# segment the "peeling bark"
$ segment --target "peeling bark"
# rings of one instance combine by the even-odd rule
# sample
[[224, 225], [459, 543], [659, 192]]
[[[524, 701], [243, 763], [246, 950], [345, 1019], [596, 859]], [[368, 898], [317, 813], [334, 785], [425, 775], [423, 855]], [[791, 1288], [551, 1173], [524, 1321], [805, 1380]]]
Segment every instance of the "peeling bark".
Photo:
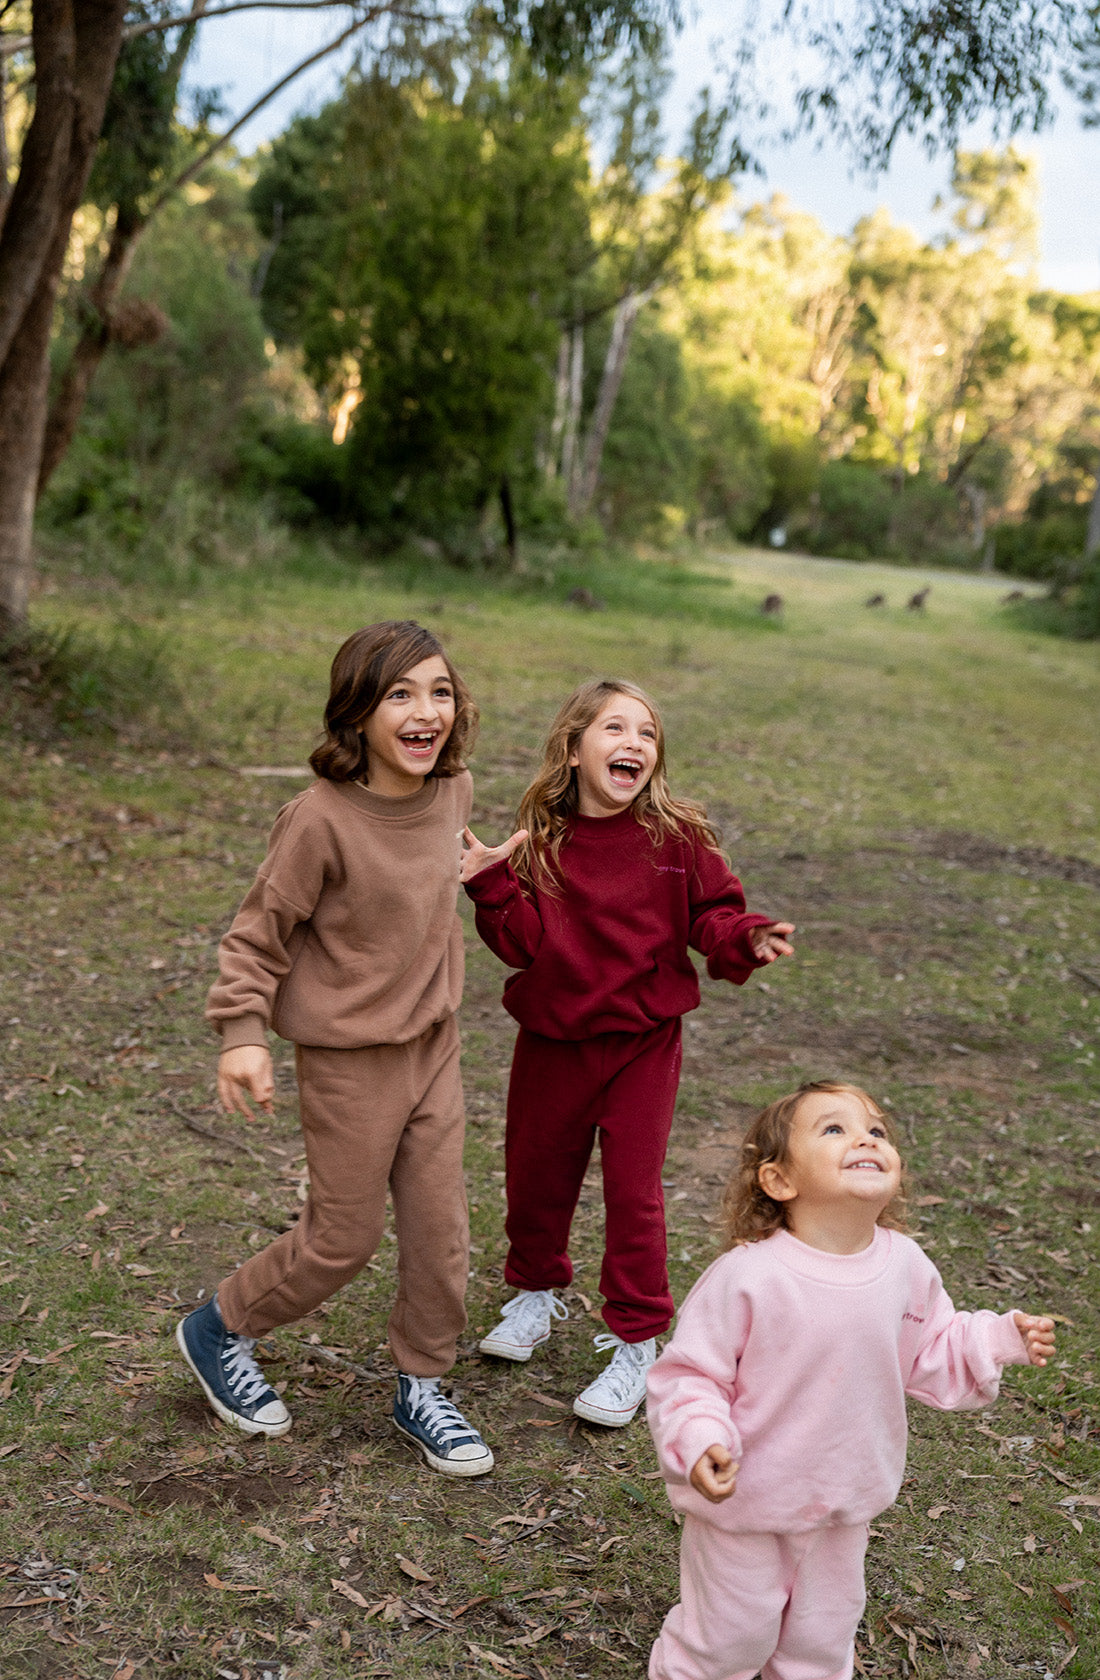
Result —
[[35, 0], [33, 19], [36, 104], [0, 239], [0, 636], [19, 635], [25, 624], [33, 569], [32, 518], [45, 427], [50, 329], [70, 228], [88, 178], [122, 39], [125, 0]]
[[1099, 473], [1091, 502], [1087, 527], [1085, 549], [1085, 559], [1087, 563], [1095, 555], [1100, 552], [1100, 475]]

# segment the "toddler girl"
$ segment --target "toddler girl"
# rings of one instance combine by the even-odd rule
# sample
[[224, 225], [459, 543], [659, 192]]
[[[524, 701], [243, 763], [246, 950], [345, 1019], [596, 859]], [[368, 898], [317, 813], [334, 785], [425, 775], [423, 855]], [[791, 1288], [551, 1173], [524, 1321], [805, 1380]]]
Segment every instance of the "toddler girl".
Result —
[[266, 1030], [293, 1040], [310, 1181], [308, 1198], [296, 1225], [226, 1278], [211, 1299], [178, 1324], [178, 1346], [219, 1417], [248, 1434], [282, 1435], [291, 1417], [254, 1360], [255, 1338], [311, 1312], [367, 1265], [383, 1234], [387, 1185], [392, 1193], [398, 1248], [398, 1284], [388, 1335], [399, 1374], [392, 1421], [436, 1470], [469, 1477], [492, 1469], [490, 1449], [440, 1389], [464, 1325], [469, 1233], [462, 1167], [464, 1121], [455, 1015], [463, 982], [462, 931], [456, 913], [461, 833], [471, 809], [471, 779], [461, 759], [478, 719], [470, 695], [433, 634], [412, 622], [383, 622], [359, 630], [341, 646], [333, 663], [324, 740], [310, 760], [318, 780], [278, 813], [265, 862], [223, 942], [207, 1013], [222, 1037], [217, 1089], [225, 1109], [252, 1117], [246, 1092], [269, 1113], [274, 1087]]
[[505, 983], [504, 1004], [520, 1025], [511, 1072], [506, 1124], [507, 1282], [520, 1290], [480, 1349], [506, 1359], [526, 1361], [566, 1310], [552, 1290], [573, 1280], [567, 1238], [595, 1138], [600, 1140], [606, 1225], [601, 1287], [608, 1333], [595, 1338], [600, 1351], [614, 1350], [609, 1365], [574, 1402], [574, 1412], [587, 1420], [616, 1428], [630, 1422], [645, 1395], [645, 1373], [655, 1357], [655, 1338], [672, 1322], [661, 1177], [681, 1069], [681, 1016], [698, 1005], [701, 996], [689, 946], [705, 954], [710, 975], [743, 984], [754, 968], [790, 951], [791, 924], [746, 912], [744, 893], [720, 854], [714, 832], [699, 806], [672, 797], [666, 779], [663, 729], [656, 707], [641, 690], [626, 681], [591, 681], [565, 701], [552, 725], [541, 769], [519, 805], [522, 828], [500, 847], [487, 849], [467, 830], [462, 873], [481, 937], [516, 973]]
[[905, 1470], [907, 1394], [939, 1409], [977, 1408], [995, 1399], [1004, 1363], [1046, 1364], [1054, 1349], [1053, 1321], [1016, 1312], [956, 1312], [931, 1261], [902, 1230], [901, 1165], [892, 1124], [865, 1092], [846, 1084], [819, 1081], [773, 1103], [754, 1120], [742, 1147], [740, 1170], [727, 1192], [729, 1251], [706, 1270], [685, 1301], [674, 1335], [649, 1374], [648, 1417], [672, 1504], [684, 1514], [681, 1548], [681, 1601], [668, 1614], [650, 1657], [649, 1680], [837, 1680], [852, 1676], [855, 1634], [865, 1600], [863, 1568], [869, 1521], [894, 1502]]

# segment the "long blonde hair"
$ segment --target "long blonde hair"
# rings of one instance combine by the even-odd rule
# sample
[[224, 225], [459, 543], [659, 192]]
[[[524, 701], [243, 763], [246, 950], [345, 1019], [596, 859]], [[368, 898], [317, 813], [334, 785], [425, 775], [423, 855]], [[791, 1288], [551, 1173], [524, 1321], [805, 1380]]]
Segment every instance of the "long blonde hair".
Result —
[[[786, 1205], [770, 1198], [759, 1183], [760, 1168], [768, 1163], [787, 1165], [790, 1153], [790, 1140], [797, 1112], [804, 1098], [813, 1093], [845, 1094], [857, 1098], [884, 1128], [891, 1144], [900, 1147], [895, 1123], [863, 1089], [847, 1083], [825, 1080], [802, 1084], [798, 1090], [773, 1102], [759, 1113], [751, 1123], [742, 1143], [740, 1162], [727, 1187], [723, 1201], [726, 1248], [762, 1240], [788, 1224]], [[876, 1218], [879, 1225], [903, 1232], [907, 1229], [905, 1184], [903, 1176], [902, 1187]]]
[[513, 856], [513, 866], [526, 884], [553, 893], [560, 887], [559, 855], [568, 825], [579, 809], [578, 777], [570, 762], [583, 734], [616, 695], [628, 696], [642, 703], [651, 713], [656, 731], [656, 762], [652, 776], [630, 806], [637, 821], [648, 831], [655, 847], [686, 830], [711, 850], [721, 853], [718, 838], [701, 805], [672, 797], [665, 772], [665, 735], [659, 712], [651, 698], [637, 686], [624, 680], [590, 680], [574, 690], [561, 706], [551, 726], [539, 771], [521, 798], [516, 825], [528, 830], [528, 838]]

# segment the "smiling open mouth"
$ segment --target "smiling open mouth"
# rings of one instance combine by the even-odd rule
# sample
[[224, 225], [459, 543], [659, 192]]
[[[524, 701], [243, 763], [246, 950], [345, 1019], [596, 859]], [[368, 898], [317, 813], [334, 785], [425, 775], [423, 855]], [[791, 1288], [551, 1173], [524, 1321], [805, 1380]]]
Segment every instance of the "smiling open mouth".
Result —
[[870, 1159], [862, 1159], [847, 1164], [844, 1170], [865, 1171], [869, 1171], [881, 1173], [885, 1170], [881, 1163]]
[[628, 761], [612, 761], [608, 768], [611, 781], [617, 785], [628, 787], [633, 787], [641, 775], [642, 769], [641, 765]]
[[415, 734], [407, 734], [399, 736], [401, 743], [412, 751], [420, 753], [431, 751], [438, 738], [438, 732], [424, 732]]

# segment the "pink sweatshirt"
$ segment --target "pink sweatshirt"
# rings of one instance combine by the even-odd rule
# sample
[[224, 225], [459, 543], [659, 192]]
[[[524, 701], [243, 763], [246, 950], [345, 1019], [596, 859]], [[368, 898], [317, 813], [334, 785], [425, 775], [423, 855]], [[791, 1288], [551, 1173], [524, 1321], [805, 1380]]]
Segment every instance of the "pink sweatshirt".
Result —
[[[877, 1226], [871, 1246], [855, 1255], [839, 1256], [807, 1246], [785, 1230], [722, 1255], [698, 1280], [683, 1304], [674, 1335], [649, 1374], [648, 1418], [673, 1507], [730, 1532], [792, 1533], [869, 1521], [895, 1501], [904, 1474], [907, 1438], [906, 1394], [942, 1410], [979, 1408], [996, 1398], [1002, 1365], [1027, 1362], [1026, 1348], [1010, 1314], [956, 1312], [934, 1265], [912, 1239]], [[740, 1465], [735, 1493], [721, 1505], [708, 1502], [689, 1485], [690, 1471], [712, 1444], [724, 1444]]]

